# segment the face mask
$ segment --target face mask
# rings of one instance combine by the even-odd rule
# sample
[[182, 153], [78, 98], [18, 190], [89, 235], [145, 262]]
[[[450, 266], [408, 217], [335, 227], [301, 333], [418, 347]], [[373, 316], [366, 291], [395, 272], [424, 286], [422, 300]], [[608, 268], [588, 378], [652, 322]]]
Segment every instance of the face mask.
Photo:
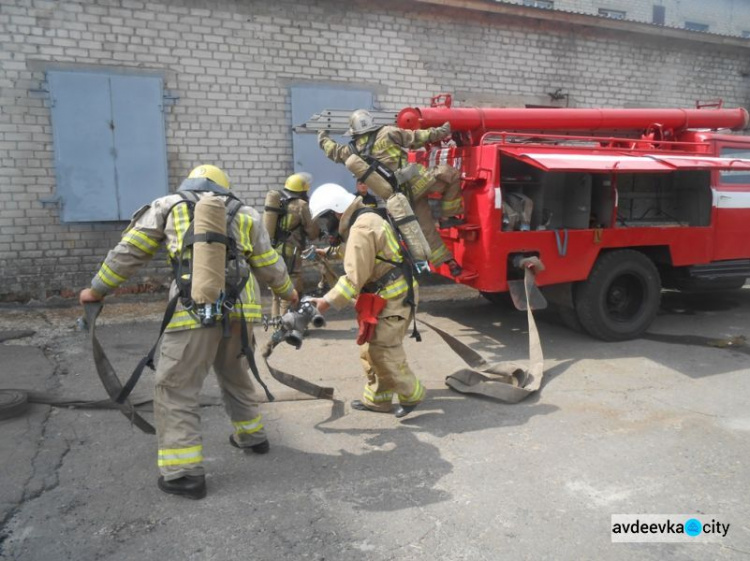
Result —
[[342, 239], [338, 231], [339, 225], [339, 219], [333, 211], [328, 211], [320, 216], [317, 220], [321, 230], [323, 238], [326, 239], [327, 243], [331, 245], [338, 245], [341, 243]]

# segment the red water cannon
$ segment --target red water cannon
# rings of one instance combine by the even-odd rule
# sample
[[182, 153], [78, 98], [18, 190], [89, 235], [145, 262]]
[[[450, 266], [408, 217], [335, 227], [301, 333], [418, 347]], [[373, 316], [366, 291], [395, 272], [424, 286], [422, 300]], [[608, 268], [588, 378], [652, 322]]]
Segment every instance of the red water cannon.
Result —
[[722, 129], [741, 130], [747, 127], [750, 120], [748, 113], [744, 108], [728, 109], [598, 109], [576, 108], [501, 108], [451, 107], [450, 95], [442, 104], [435, 103], [441, 96], [432, 99], [433, 107], [410, 107], [402, 109], [397, 116], [397, 125], [402, 128], [414, 130], [440, 126], [447, 121], [454, 132], [469, 133], [476, 143], [486, 132], [535, 132], [551, 134], [581, 133], [596, 134], [619, 134], [630, 137], [635, 133], [640, 134], [658, 124], [659, 130], [671, 132], [670, 137], [688, 129], [702, 129], [717, 130]]

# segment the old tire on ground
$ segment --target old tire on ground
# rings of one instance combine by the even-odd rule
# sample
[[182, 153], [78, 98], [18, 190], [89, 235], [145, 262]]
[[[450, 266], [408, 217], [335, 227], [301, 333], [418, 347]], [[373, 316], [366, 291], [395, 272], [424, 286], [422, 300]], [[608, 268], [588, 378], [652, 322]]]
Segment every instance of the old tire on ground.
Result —
[[29, 406], [27, 393], [13, 390], [0, 390], [0, 420], [9, 419], [23, 414]]
[[618, 250], [600, 255], [587, 280], [578, 285], [575, 295], [575, 305], [578, 319], [585, 330], [592, 336], [607, 341], [618, 341], [637, 338], [647, 330], [658, 312], [661, 294], [661, 282], [657, 268], [647, 256], [635, 250]]

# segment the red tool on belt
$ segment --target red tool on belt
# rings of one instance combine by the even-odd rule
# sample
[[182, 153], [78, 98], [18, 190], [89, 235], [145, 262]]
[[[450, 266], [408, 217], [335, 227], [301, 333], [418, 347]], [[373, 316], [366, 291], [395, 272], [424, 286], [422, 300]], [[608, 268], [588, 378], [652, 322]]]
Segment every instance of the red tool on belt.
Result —
[[362, 345], [372, 339], [378, 320], [378, 315], [386, 306], [387, 300], [374, 293], [359, 293], [355, 307], [359, 328], [357, 340], [357, 345]]

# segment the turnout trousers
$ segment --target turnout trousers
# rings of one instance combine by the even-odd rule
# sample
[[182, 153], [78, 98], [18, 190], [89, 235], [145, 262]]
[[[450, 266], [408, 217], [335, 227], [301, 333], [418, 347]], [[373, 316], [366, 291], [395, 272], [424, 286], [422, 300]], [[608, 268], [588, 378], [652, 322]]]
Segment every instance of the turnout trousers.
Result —
[[440, 198], [441, 217], [445, 218], [463, 214], [464, 210], [460, 182], [460, 174], [458, 170], [446, 164], [440, 164], [434, 167], [428, 168], [421, 167], [420, 173], [406, 184], [407, 188], [411, 191], [413, 199], [420, 199], [430, 194], [438, 194]]
[[[233, 426], [235, 440], [245, 447], [267, 440], [259, 411], [257, 397], [245, 357], [241, 353], [240, 322], [232, 322], [230, 338], [224, 338], [222, 325], [164, 333], [155, 378], [154, 408], [158, 443], [158, 468], [167, 481], [187, 475], [204, 475], [202, 442], [200, 427], [199, 393], [211, 367], [216, 373], [224, 404]], [[252, 325], [248, 323], [249, 334], [252, 342]]]
[[424, 399], [425, 391], [424, 387], [411, 370], [408, 364], [402, 342], [409, 326], [411, 314], [405, 314], [406, 317], [398, 315], [379, 317], [372, 339], [361, 346], [360, 358], [367, 380], [362, 400], [369, 409], [380, 411], [390, 411], [394, 394], [398, 396], [399, 403], [403, 405], [416, 405]]

